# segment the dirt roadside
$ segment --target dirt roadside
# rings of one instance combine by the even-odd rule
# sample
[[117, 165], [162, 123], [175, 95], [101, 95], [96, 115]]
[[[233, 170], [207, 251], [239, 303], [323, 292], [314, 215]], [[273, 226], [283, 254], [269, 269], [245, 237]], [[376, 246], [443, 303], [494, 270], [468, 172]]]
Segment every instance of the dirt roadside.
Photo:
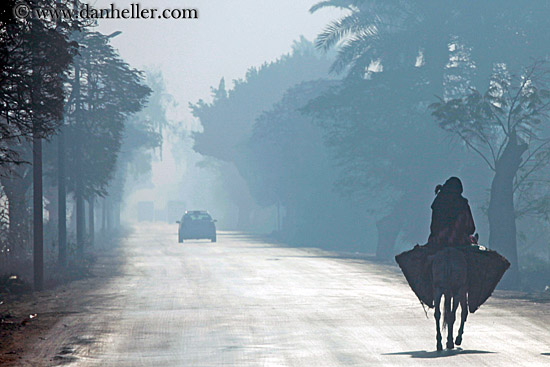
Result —
[[89, 270], [87, 276], [79, 280], [74, 280], [43, 291], [16, 295], [0, 294], [0, 315], [4, 317], [0, 325], [0, 366], [5, 367], [18, 366], [23, 354], [31, 350], [37, 341], [44, 338], [49, 330], [66, 315], [79, 313], [84, 311], [89, 300], [89, 296], [117, 276], [122, 257], [118, 254], [119, 249], [97, 249], [93, 255], [95, 260]]

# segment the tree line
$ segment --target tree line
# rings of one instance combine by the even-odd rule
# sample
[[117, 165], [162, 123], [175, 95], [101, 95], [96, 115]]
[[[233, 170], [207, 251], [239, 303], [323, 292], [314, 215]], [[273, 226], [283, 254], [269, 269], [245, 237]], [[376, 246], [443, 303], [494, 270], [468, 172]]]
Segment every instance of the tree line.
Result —
[[[315, 40], [315, 49], [328, 52], [326, 57], [332, 60], [329, 70], [319, 70], [318, 75], [305, 75], [299, 70], [316, 68], [314, 58], [291, 66], [287, 55], [277, 62], [289, 67], [278, 76], [294, 80], [281, 95], [268, 98], [251, 92], [248, 97], [251, 106], [260, 106], [244, 116], [237, 95], [248, 88], [262, 90], [270, 88], [267, 76], [269, 65], [258, 71], [267, 77], [262, 86], [254, 86], [259, 80], [248, 75], [227, 93], [223, 85], [214, 90], [214, 101], [208, 105], [202, 102], [191, 106], [205, 129], [196, 136], [196, 151], [213, 156], [218, 146], [213, 137], [228, 137], [222, 131], [236, 124], [239, 136], [224, 140], [225, 159], [231, 161], [247, 184], [248, 194], [258, 206], [282, 206], [284, 213], [282, 235], [290, 242], [306, 244], [332, 243], [333, 248], [374, 251], [380, 259], [389, 259], [397, 252], [396, 244], [425, 241], [429, 227], [430, 203], [435, 185], [454, 174], [464, 179], [485, 244], [505, 255], [513, 264], [502, 285], [516, 288], [520, 282], [520, 259], [518, 245], [527, 252], [529, 245], [548, 252], [544, 238], [527, 238], [537, 228], [548, 230], [548, 160], [550, 138], [548, 64], [549, 49], [541, 31], [548, 28], [550, 9], [546, 1], [458, 2], [454, 1], [350, 0], [327, 0], [314, 5], [311, 12], [327, 8], [341, 9], [344, 15], [327, 25]], [[522, 233], [518, 233], [517, 224], [522, 224]], [[215, 110], [224, 113], [214, 117]]]
[[[3, 272], [26, 266], [32, 256], [35, 289], [42, 289], [44, 281], [44, 247], [49, 248], [51, 240], [57, 250], [56, 261], [60, 269], [83, 260], [86, 247], [93, 246], [95, 205], [102, 198], [103, 228], [119, 221], [116, 208], [120, 205], [122, 189], [128, 165], [132, 163], [133, 153], [159, 146], [161, 142], [160, 133], [154, 121], [141, 119], [137, 113], [143, 110], [153, 92], [147, 84], [145, 74], [125, 63], [109, 42], [121, 32], [105, 35], [94, 30], [96, 24], [62, 19], [16, 19], [11, 11], [16, 1], [8, 0], [3, 3], [0, 14], [0, 181], [2, 188], [1, 196], [3, 212], [0, 250], [2, 257]], [[56, 1], [40, 1], [40, 5], [55, 8], [77, 8], [81, 5], [77, 0]], [[67, 225], [75, 227], [75, 240], [70, 242]], [[39, 5], [37, 1], [29, 1], [31, 8]], [[121, 154], [122, 145], [128, 148]], [[74, 203], [74, 209], [66, 203]], [[49, 216], [45, 222], [44, 213]]]

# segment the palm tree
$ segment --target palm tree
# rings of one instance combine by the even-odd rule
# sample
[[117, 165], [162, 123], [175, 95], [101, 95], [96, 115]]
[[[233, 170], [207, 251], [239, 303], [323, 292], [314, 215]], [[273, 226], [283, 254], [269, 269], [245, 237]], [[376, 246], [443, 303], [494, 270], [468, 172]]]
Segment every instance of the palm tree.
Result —
[[312, 13], [324, 8], [331, 7], [344, 10], [347, 14], [329, 24], [318, 36], [316, 40], [316, 46], [325, 51], [335, 47], [339, 48], [338, 56], [330, 71], [338, 73], [348, 70], [348, 75], [361, 77], [380, 60], [385, 70], [400, 67], [404, 64], [415, 65], [419, 52], [426, 47], [423, 43], [423, 37], [414, 31], [419, 29], [429, 21], [418, 4], [397, 0], [390, 1], [374, 0], [334, 0], [319, 2], [310, 9]]

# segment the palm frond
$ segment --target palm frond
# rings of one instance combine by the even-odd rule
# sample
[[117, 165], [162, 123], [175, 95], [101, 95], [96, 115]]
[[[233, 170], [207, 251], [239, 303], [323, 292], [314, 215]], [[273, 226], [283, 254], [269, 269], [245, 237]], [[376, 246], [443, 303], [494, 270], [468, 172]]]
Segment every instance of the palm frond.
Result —
[[331, 7], [343, 9], [350, 9], [354, 2], [353, 0], [325, 0], [327, 1], [322, 1], [312, 6], [309, 10], [310, 13], [313, 13], [319, 10], [324, 8]]
[[361, 18], [355, 13], [354, 13], [334, 21], [325, 28], [321, 34], [319, 34], [315, 42], [316, 47], [325, 51], [329, 50], [342, 40], [365, 27]]

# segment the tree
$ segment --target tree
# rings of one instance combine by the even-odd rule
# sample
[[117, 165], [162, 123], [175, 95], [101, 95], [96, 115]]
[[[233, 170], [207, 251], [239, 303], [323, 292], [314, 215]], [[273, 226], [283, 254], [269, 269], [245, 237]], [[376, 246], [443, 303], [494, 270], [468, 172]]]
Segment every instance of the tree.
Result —
[[249, 219], [254, 203], [246, 187], [242, 186], [241, 168], [242, 147], [250, 136], [256, 119], [263, 111], [268, 109], [281, 98], [287, 89], [303, 81], [312, 80], [327, 76], [330, 63], [329, 59], [318, 54], [315, 50], [312, 43], [302, 37], [299, 42], [294, 43], [292, 52], [271, 63], [267, 63], [258, 68], [249, 69], [244, 79], [234, 81], [234, 88], [227, 91], [224, 78], [220, 82], [218, 88], [212, 88], [213, 101], [209, 103], [202, 100], [190, 105], [193, 115], [199, 119], [203, 127], [203, 131], [193, 134], [195, 142], [194, 150], [200, 154], [220, 160], [220, 168], [223, 172], [224, 185], [230, 196], [239, 209], [238, 228], [249, 228]]
[[311, 117], [302, 113], [301, 109], [312, 99], [322, 94], [338, 82], [326, 80], [318, 80], [298, 84], [286, 91], [282, 99], [256, 119], [252, 134], [243, 150], [241, 172], [255, 201], [262, 206], [281, 206], [285, 213], [279, 235], [287, 242], [297, 244], [308, 244], [313, 243], [318, 246], [358, 251], [364, 241], [362, 234], [363, 223], [360, 219], [360, 207], [356, 205], [350, 197], [340, 197], [332, 188], [338, 176], [329, 150], [323, 143], [323, 130], [317, 125], [313, 123]]
[[[310, 102], [305, 109], [324, 130], [325, 142], [329, 147], [340, 171], [335, 187], [344, 196], [350, 195], [367, 206], [369, 215], [375, 220], [378, 233], [377, 258], [388, 259], [394, 255], [394, 246], [400, 235], [404, 234], [408, 240], [422, 241], [426, 239], [429, 226], [429, 201], [433, 195], [433, 186], [450, 175], [459, 175], [461, 170], [459, 152], [443, 142], [444, 136], [430, 125], [429, 112], [422, 106], [426, 105], [421, 74], [407, 78], [395, 78], [385, 73], [377, 73], [367, 80], [349, 80]], [[408, 103], [395, 103], [396, 99]]]
[[144, 83], [142, 73], [129, 67], [119, 56], [109, 43], [109, 37], [96, 32], [85, 30], [75, 34], [74, 39], [81, 47], [78, 55], [74, 60], [71, 76], [71, 93], [66, 106], [66, 117], [68, 124], [65, 129], [68, 144], [66, 157], [67, 171], [67, 184], [69, 191], [74, 193], [77, 207], [77, 248], [81, 258], [84, 250], [84, 199], [92, 200], [97, 196], [105, 196], [116, 167], [117, 157], [121, 147], [125, 122], [133, 114], [140, 111], [144, 106], [151, 91]]
[[113, 203], [117, 206], [123, 201], [124, 195], [128, 195], [130, 191], [136, 188], [135, 182], [141, 177], [151, 172], [155, 149], [161, 148], [163, 143], [163, 130], [172, 127], [166, 116], [166, 108], [168, 104], [173, 103], [172, 97], [166, 93], [164, 81], [161, 73], [149, 71], [145, 74], [145, 82], [151, 89], [151, 94], [145, 107], [139, 112], [131, 116], [126, 122], [119, 156], [117, 160], [116, 170], [107, 190], [109, 196], [105, 198], [104, 205], [105, 226], [107, 226], [107, 217], [112, 218], [112, 214], [108, 213]]
[[[15, 19], [12, 11], [15, 1], [9, 0], [0, 9], [0, 131], [1, 135], [0, 148], [0, 167], [6, 172], [6, 165], [24, 163], [13, 149], [21, 139], [31, 139], [34, 131], [37, 137], [48, 138], [56, 131], [63, 112], [64, 93], [62, 80], [59, 76], [66, 70], [72, 58], [73, 45], [70, 44], [65, 34], [58, 29], [58, 25], [50, 20], [41, 20], [33, 19], [26, 21]], [[40, 122], [33, 125], [34, 120]], [[56, 2], [51, 1], [51, 6]]]
[[[447, 147], [436, 143], [442, 139], [427, 123], [427, 96], [443, 92], [445, 67], [449, 59], [449, 35], [447, 22], [453, 24], [449, 8], [442, 5], [427, 6], [426, 2], [409, 3], [394, 1], [349, 0], [321, 2], [312, 8], [312, 12], [325, 7], [348, 8], [347, 14], [329, 24], [316, 40], [317, 47], [325, 51], [338, 46], [339, 52], [331, 71], [348, 74], [340, 86], [313, 101], [307, 108], [326, 130], [326, 142], [332, 149], [341, 169], [341, 177], [337, 184], [341, 193], [356, 195], [370, 207], [370, 211], [376, 218], [376, 227], [378, 232], [377, 257], [387, 259], [393, 255], [395, 243], [401, 233], [405, 233], [409, 239], [418, 239], [427, 225], [425, 216], [418, 216], [418, 208], [425, 204], [429, 188], [442, 179], [442, 173], [449, 171], [450, 164], [455, 158]], [[441, 31], [434, 34], [429, 30], [435, 27]]]
[[[511, 267], [504, 279], [503, 286], [513, 288], [519, 286], [519, 272], [517, 248], [516, 217], [514, 198], [521, 199], [520, 192], [524, 191], [527, 184], [530, 192], [535, 183], [540, 181], [540, 173], [548, 164], [550, 157], [550, 122], [548, 114], [550, 110], [549, 72], [546, 64], [537, 62], [518, 75], [511, 75], [505, 65], [497, 67], [486, 92], [482, 94], [474, 89], [462, 97], [448, 100], [442, 100], [431, 105], [432, 113], [441, 127], [457, 137], [468, 147], [477, 153], [494, 173], [491, 188], [488, 215], [490, 230], [489, 246], [502, 252], [511, 262]], [[540, 197], [531, 200], [528, 206], [539, 211], [541, 207], [537, 205], [533, 206], [533, 201], [548, 202], [548, 196], [544, 199]], [[550, 212], [550, 207], [545, 208], [546, 213]]]
[[[339, 52], [332, 71], [345, 73], [347, 77], [340, 90], [315, 105], [321, 112], [330, 109], [341, 112], [329, 114], [320, 118], [333, 121], [328, 125], [329, 144], [334, 144], [336, 154], [350, 170], [344, 171], [343, 178], [366, 190], [373, 190], [373, 185], [382, 175], [374, 168], [367, 148], [360, 145], [378, 135], [378, 131], [369, 135], [367, 126], [380, 119], [394, 127], [383, 141], [382, 152], [390, 145], [400, 150], [410, 144], [410, 140], [400, 141], [401, 131], [408, 131], [410, 137], [416, 137], [427, 146], [435, 139], [440, 140], [435, 132], [430, 132], [425, 108], [430, 102], [431, 95], [441, 95], [445, 98], [462, 93], [469, 87], [487, 84], [495, 63], [509, 66], [525, 64], [525, 60], [534, 56], [545, 58], [549, 50], [540, 39], [540, 28], [548, 25], [549, 3], [542, 1], [533, 1], [528, 4], [507, 0], [498, 4], [483, 2], [430, 1], [426, 0], [413, 2], [369, 0], [328, 0], [315, 5], [311, 12], [328, 6], [346, 9], [345, 15], [329, 24], [316, 40], [317, 47], [326, 50], [338, 47]], [[397, 234], [393, 231], [404, 223], [399, 217], [408, 211], [404, 202], [397, 206], [395, 216], [388, 215], [378, 222], [378, 229], [387, 233], [379, 236], [379, 248], [391, 248]], [[434, 157], [421, 150], [403, 152], [411, 156], [405, 161], [421, 157], [427, 162], [433, 162]], [[388, 164], [395, 164], [394, 169], [407, 172], [409, 167], [386, 157], [396, 157], [390, 152], [381, 159]], [[422, 167], [410, 162], [411, 166], [418, 166], [418, 176], [435, 178], [432, 172], [423, 171]], [[464, 165], [464, 159], [449, 156], [448, 161], [460, 166]], [[436, 165], [440, 173], [445, 171], [447, 165]], [[368, 86], [376, 91], [376, 95], [366, 90]], [[419, 181], [410, 175], [407, 182]], [[439, 153], [445, 155], [450, 153], [442, 148]], [[409, 195], [403, 195], [406, 201], [411, 202]], [[389, 239], [388, 243], [382, 244], [383, 238]], [[385, 112], [378, 109], [385, 104]], [[418, 120], [419, 112], [425, 116]], [[361, 110], [364, 116], [356, 116]], [[362, 106], [370, 106], [367, 111]], [[373, 117], [371, 111], [377, 112]]]
[[[72, 46], [65, 35], [66, 23], [59, 23], [51, 19], [40, 19], [16, 20], [12, 12], [15, 1], [8, 1], [0, 11], [0, 53], [2, 60], [0, 68], [0, 129], [2, 133], [0, 144], [0, 165], [6, 170], [6, 164], [13, 165], [24, 163], [19, 157], [16, 147], [22, 139], [32, 139], [33, 143], [32, 155], [33, 167], [33, 198], [34, 284], [36, 289], [42, 288], [43, 280], [42, 162], [42, 139], [51, 137], [59, 127], [63, 112], [64, 93], [62, 76], [72, 59]], [[15, 223], [10, 223], [10, 231], [22, 228]], [[43, 5], [55, 6], [55, 1], [46, 1]], [[37, 6], [37, 1], [30, 1], [31, 9]]]
[[431, 0], [410, 1], [390, 0], [329, 0], [319, 2], [309, 10], [314, 12], [327, 7], [347, 10], [344, 16], [330, 23], [317, 37], [316, 46], [325, 50], [338, 47], [339, 51], [331, 70], [338, 72], [346, 71], [351, 76], [362, 77], [372, 64], [378, 62], [386, 69], [402, 63], [416, 60], [424, 64], [434, 88], [442, 88], [444, 70], [448, 62], [448, 48], [454, 39], [458, 39], [472, 49], [472, 58], [476, 61], [476, 83], [485, 84], [490, 77], [494, 62], [506, 62], [511, 68], [518, 68], [527, 63], [530, 57], [545, 57], [549, 50], [542, 38], [540, 30], [546, 28], [550, 23], [548, 16], [550, 4], [543, 0], [535, 0], [527, 3], [510, 0], [504, 0], [496, 4], [489, 2], [471, 2], [444, 0], [435, 2]]

